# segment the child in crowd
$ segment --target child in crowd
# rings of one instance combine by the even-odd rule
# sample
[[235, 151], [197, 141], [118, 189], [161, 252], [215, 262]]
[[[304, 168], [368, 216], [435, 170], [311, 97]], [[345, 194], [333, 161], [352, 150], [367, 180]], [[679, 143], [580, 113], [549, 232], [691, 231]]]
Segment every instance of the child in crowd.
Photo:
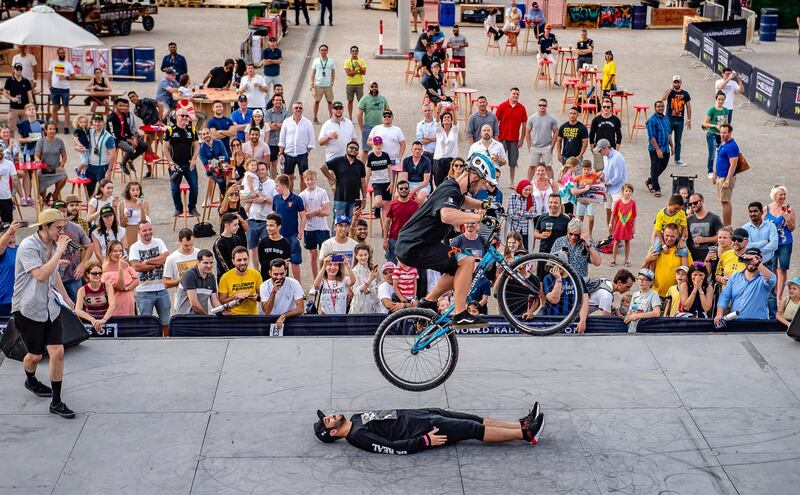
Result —
[[628, 313], [624, 318], [624, 322], [629, 325], [629, 333], [635, 333], [639, 320], [650, 318], [658, 318], [661, 313], [661, 300], [658, 293], [652, 289], [653, 282], [655, 276], [653, 271], [644, 267], [639, 272], [638, 282], [639, 284], [639, 290], [632, 295], [630, 306]]
[[419, 278], [418, 272], [416, 268], [408, 266], [402, 263], [399, 263], [393, 274], [393, 287], [395, 294], [401, 303], [409, 303], [416, 297], [416, 283]]
[[634, 191], [633, 184], [625, 183], [622, 188], [622, 197], [615, 202], [612, 209], [611, 222], [609, 228], [613, 242], [611, 267], [616, 266], [617, 263], [618, 247], [619, 242], [624, 242], [624, 266], [631, 266], [629, 261], [631, 241], [635, 234], [635, 221], [637, 217], [637, 207], [636, 202], [631, 198]]
[[373, 255], [372, 248], [366, 244], [358, 244], [354, 250], [354, 265], [352, 271], [356, 278], [356, 282], [353, 288], [353, 296], [350, 308], [350, 314], [358, 314], [377, 313], [381, 312], [381, 305], [378, 296], [378, 268], [373, 262]]
[[680, 195], [676, 194], [670, 197], [666, 208], [660, 210], [655, 219], [652, 237], [652, 243], [651, 252], [656, 253], [660, 253], [664, 244], [663, 233], [664, 227], [670, 224], [675, 224], [679, 230], [679, 234], [677, 242], [677, 254], [680, 258], [688, 256], [688, 249], [685, 242], [688, 224], [686, 214], [683, 209], [684, 205], [684, 200]]
[[684, 204], [683, 209], [687, 216], [691, 215], [692, 213], [689, 203], [689, 195], [690, 197], [689, 189], [685, 186], [683, 186], [678, 189], [678, 194], [683, 198]]
[[259, 186], [260, 186], [260, 181], [256, 172], [258, 164], [256, 160], [248, 160], [245, 165], [246, 170], [242, 182], [242, 200], [249, 200], [256, 199], [261, 193]]
[[681, 305], [680, 287], [687, 282], [689, 269], [687, 266], [680, 266], [675, 269], [675, 276], [676, 284], [670, 287], [667, 291], [666, 299], [663, 316], [665, 317], [675, 317], [679, 312], [683, 312]]
[[788, 296], [785, 296], [781, 301], [776, 315], [776, 319], [788, 327], [800, 308], [800, 277], [796, 277], [788, 281], [787, 288]]
[[306, 170], [303, 174], [303, 178], [306, 188], [299, 195], [303, 202], [306, 209], [306, 222], [303, 239], [304, 246], [310, 253], [312, 276], [316, 277], [319, 269], [318, 258], [319, 249], [324, 241], [331, 237], [327, 219], [332, 209], [327, 191], [322, 188], [318, 188], [316, 184], [317, 178], [316, 172], [312, 170]]
[[575, 157], [569, 157], [559, 172], [559, 191], [565, 214], [570, 215], [574, 213], [577, 200], [574, 190], [576, 186], [574, 180], [575, 175], [578, 171], [579, 160]]
[[587, 193], [591, 193], [593, 186], [598, 186], [601, 181], [601, 177], [599, 173], [593, 171], [593, 166], [591, 160], [584, 160], [581, 167], [581, 175], [573, 178], [576, 187], [571, 191], [577, 198], [577, 203], [576, 214], [581, 222], [583, 221], [585, 216], [588, 216], [588, 226], [589, 236], [592, 236], [594, 224], [594, 211], [597, 201], [592, 197], [588, 197]]
[[324, 259], [322, 269], [318, 274], [314, 281], [314, 289], [319, 292], [319, 314], [347, 314], [347, 289], [356, 283], [356, 279], [354, 274], [346, 260], [342, 261], [334, 259], [338, 255], [329, 255]]
[[473, 316], [477, 316], [481, 314], [481, 304], [477, 301], [473, 300], [468, 303], [467, 308], [468, 313]]
[[442, 314], [448, 310], [452, 306], [451, 297], [451, 293], [449, 292], [441, 296], [440, 296], [437, 302], [437, 309], [440, 314]]
[[80, 152], [80, 165], [76, 167], [76, 172], [79, 178], [85, 178], [85, 172], [89, 162], [90, 153], [92, 152], [89, 134], [90, 130], [89, 123], [89, 116], [85, 114], [79, 114], [73, 120], [73, 125], [74, 129], [73, 135], [73, 139], [76, 151]]
[[632, 295], [630, 292], [623, 294], [620, 300], [620, 306], [612, 312], [613, 315], [624, 319], [629, 312], [632, 299]]

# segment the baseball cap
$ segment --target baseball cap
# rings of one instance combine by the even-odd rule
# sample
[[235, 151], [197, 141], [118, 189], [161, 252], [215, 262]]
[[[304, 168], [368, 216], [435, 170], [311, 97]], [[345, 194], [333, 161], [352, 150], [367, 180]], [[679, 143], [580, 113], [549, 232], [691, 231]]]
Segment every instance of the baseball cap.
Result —
[[747, 230], [743, 228], [738, 228], [733, 231], [731, 235], [732, 239], [749, 239], [749, 234]]
[[678, 271], [683, 271], [688, 274], [689, 270], [688, 266], [682, 265], [675, 269], [676, 273]]
[[321, 442], [326, 443], [331, 443], [336, 442], [337, 438], [330, 435], [329, 431], [326, 427], [324, 423], [324, 419], [325, 415], [321, 410], [317, 410], [318, 421], [314, 423], [314, 429], [315, 435]]
[[66, 204], [75, 203], [80, 203], [81, 201], [76, 194], [70, 194], [66, 196], [64, 200]]
[[390, 110], [384, 110], [382, 116], [393, 116], [393, 112]]
[[100, 210], [100, 216], [102, 217], [110, 214], [113, 215], [114, 211], [113, 207], [106, 205], [107, 206], [103, 206]]
[[21, 63], [17, 63], [13, 65], [13, 68], [17, 70], [21, 70], [23, 69], [23, 65]]
[[383, 140], [381, 136], [374, 136], [372, 140], [373, 142], [373, 144], [382, 144], [383, 142]]
[[678, 75], [674, 75], [672, 79], [674, 81], [672, 82], [681, 81], [681, 77]]
[[655, 277], [654, 272], [650, 269], [646, 268], [642, 268], [639, 272], [639, 275], [646, 277], [652, 281]]
[[351, 219], [347, 216], [345, 215], [341, 215], [337, 217], [335, 221], [335, 225], [338, 225], [342, 223], [352, 224]]
[[397, 267], [393, 262], [385, 262], [382, 266], [381, 273], [385, 272], [386, 270], [390, 270], [394, 271]]
[[789, 285], [793, 285], [800, 286], [800, 277], [795, 277], [795, 278], [788, 280], [787, 284]]
[[344, 106], [342, 102], [337, 100], [332, 103], [332, 107], [335, 108], [343, 108]]
[[370, 88], [372, 86], [377, 86], [380, 84], [375, 80], [371, 80], [369, 84]]
[[264, 116], [263, 115], [263, 111], [260, 109], [256, 109], [253, 111], [253, 115], [257, 115], [256, 114]]
[[609, 140], [607, 139], [602, 139], [598, 140], [594, 149], [595, 152], [598, 152], [604, 148], [610, 148], [611, 144]]
[[95, 114], [92, 116], [92, 120], [95, 121], [103, 121], [106, 119], [100, 114]]
[[169, 67], [164, 70], [165, 74], [174, 75], [176, 74], [175, 70], [173, 68]]
[[755, 247], [751, 247], [746, 250], [744, 254], [747, 255], [753, 255], [762, 256], [762, 252], [761, 252], [760, 248]]
[[58, 210], [54, 208], [47, 208], [40, 212], [37, 218], [38, 222], [30, 226], [32, 227], [36, 227], [50, 224], [60, 220], [66, 220], [63, 214]]
[[247, 101], [248, 99], [246, 95], [244, 94], [240, 95], [239, 94], [238, 101]]
[[60, 200], [57, 200], [52, 203], [52, 208], [58, 209], [62, 208], [66, 209], [66, 204], [64, 201]]

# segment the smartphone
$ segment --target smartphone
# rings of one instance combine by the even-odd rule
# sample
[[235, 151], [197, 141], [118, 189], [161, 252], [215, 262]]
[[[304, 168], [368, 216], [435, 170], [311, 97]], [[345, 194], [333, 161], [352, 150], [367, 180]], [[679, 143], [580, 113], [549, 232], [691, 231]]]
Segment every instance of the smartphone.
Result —
[[19, 223], [19, 227], [22, 228], [26, 228], [29, 226], [29, 222], [27, 221], [20, 221]]
[[343, 263], [345, 260], [345, 256], [343, 255], [337, 255], [335, 254], [331, 256], [331, 262], [334, 263]]
[[354, 202], [354, 208], [359, 209], [357, 208], [362, 208], [362, 200], [360, 199], [356, 199]]

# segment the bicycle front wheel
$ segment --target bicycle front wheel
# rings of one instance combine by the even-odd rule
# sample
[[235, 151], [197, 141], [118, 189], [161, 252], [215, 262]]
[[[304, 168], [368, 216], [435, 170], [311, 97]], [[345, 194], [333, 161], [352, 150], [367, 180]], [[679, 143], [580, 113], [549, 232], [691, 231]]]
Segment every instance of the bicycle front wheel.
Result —
[[444, 383], [454, 370], [458, 359], [458, 347], [456, 338], [452, 331], [433, 341], [419, 352], [412, 352], [417, 336], [431, 326], [436, 317], [436, 313], [430, 310], [419, 308], [408, 308], [396, 312], [386, 318], [381, 324], [375, 334], [373, 348], [375, 362], [382, 375], [391, 383], [401, 389], [418, 392], [432, 389]]
[[[549, 335], [562, 331], [570, 325], [578, 316], [583, 298], [583, 282], [572, 267], [547, 253], [537, 253], [523, 256], [510, 265], [514, 275], [504, 272], [499, 283], [497, 293], [498, 305], [503, 315], [510, 324], [522, 332], [534, 335]], [[551, 291], [555, 281], [554, 269], [558, 270], [561, 280], [561, 294], [556, 303], [547, 300], [547, 294]]]

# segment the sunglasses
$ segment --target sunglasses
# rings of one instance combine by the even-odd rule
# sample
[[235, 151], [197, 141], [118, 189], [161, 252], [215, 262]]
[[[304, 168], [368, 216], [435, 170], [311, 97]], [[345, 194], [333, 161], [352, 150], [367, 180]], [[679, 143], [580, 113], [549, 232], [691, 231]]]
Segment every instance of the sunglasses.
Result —
[[408, 187], [400, 187], [399, 186], [398, 191], [408, 191], [411, 189]]
[[574, 237], [579, 238], [581, 234], [575, 233], [568, 233], [567, 235], [570, 237]]
[[393, 115], [383, 115], [383, 118], [393, 118]]
[[604, 105], [600, 108], [605, 109], [611, 109], [612, 107], [608, 105]]
[[189, 115], [188, 115], [180, 114], [182, 115], [177, 115], [178, 118], [189, 118]]
[[732, 241], [735, 242], [743, 242], [744, 240], [744, 238], [740, 238], [732, 237]]
[[694, 267], [704, 267], [706, 266], [705, 262], [701, 261], [695, 261], [697, 262], [693, 262], [692, 265]]
[[241, 147], [241, 144], [231, 144], [230, 146], [233, 148], [234, 147]]
[[356, 152], [359, 148], [355, 146], [350, 146], [346, 149], [351, 150], [356, 150]]
[[539, 107], [546, 107], [549, 105], [545, 104], [538, 104]]
[[466, 166], [463, 164], [455, 164], [454, 163], [453, 168], [463, 168]]
[[690, 202], [689, 203], [690, 206], [695, 206], [699, 205], [701, 201], [699, 199], [698, 201]]
[[102, 272], [97, 271], [96, 271], [89, 272], [89, 275], [94, 276], [98, 276], [102, 275]]

